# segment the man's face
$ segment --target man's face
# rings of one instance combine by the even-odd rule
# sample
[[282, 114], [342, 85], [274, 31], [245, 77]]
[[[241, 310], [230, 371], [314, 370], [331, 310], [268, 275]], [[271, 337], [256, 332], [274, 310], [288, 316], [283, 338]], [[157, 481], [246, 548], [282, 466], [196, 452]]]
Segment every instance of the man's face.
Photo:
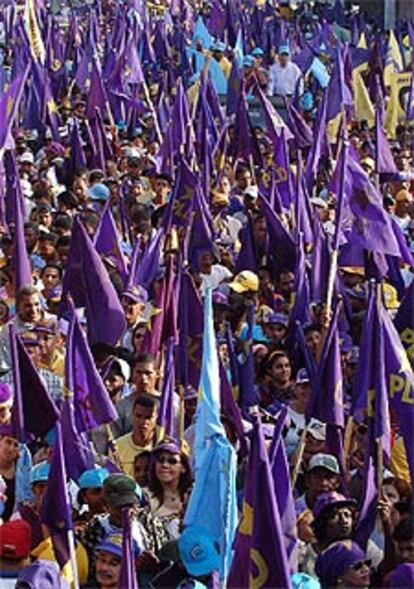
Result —
[[38, 223], [48, 228], [50, 227], [53, 221], [53, 218], [51, 212], [47, 211], [43, 211], [37, 214]]
[[111, 398], [120, 392], [125, 383], [123, 377], [117, 374], [110, 372], [105, 379], [104, 383], [107, 390]]
[[117, 588], [121, 569], [121, 558], [118, 556], [108, 552], [103, 551], [99, 551], [97, 555], [96, 564], [96, 579], [100, 587], [106, 589]]
[[133, 433], [145, 443], [149, 443], [152, 438], [155, 431], [157, 415], [157, 411], [156, 407], [145, 407], [137, 404], [133, 412]]
[[290, 296], [294, 289], [295, 277], [292, 272], [285, 272], [281, 274], [279, 282], [279, 289], [281, 294], [286, 298]]
[[132, 381], [135, 386], [137, 390], [140, 394], [152, 394], [155, 390], [158, 374], [157, 370], [152, 362], [139, 362], [133, 367], [132, 377]]
[[35, 293], [34, 294], [26, 295], [22, 297], [19, 303], [18, 308], [18, 313], [19, 317], [23, 322], [34, 323], [40, 321], [41, 317], [41, 310], [40, 299], [39, 294]]
[[46, 240], [42, 240], [40, 241], [39, 242], [39, 252], [43, 259], [47, 261], [51, 261], [54, 260], [55, 254], [55, 245], [51, 242]]
[[157, 197], [163, 199], [167, 198], [168, 195], [170, 191], [171, 187], [168, 181], [160, 178], [161, 179], [156, 179], [154, 185], [154, 192], [156, 193]]
[[331, 511], [331, 513], [326, 522], [326, 539], [331, 542], [348, 539], [351, 535], [353, 524], [353, 514], [351, 509], [347, 507], [334, 507]]
[[51, 289], [58, 285], [60, 281], [59, 272], [56, 268], [51, 267], [47, 267], [49, 268], [46, 268], [42, 275], [42, 281], [46, 289]]
[[401, 541], [397, 542], [397, 549], [401, 563], [414, 563], [414, 537], [413, 539]]
[[245, 191], [244, 190], [252, 185], [252, 179], [250, 171], [246, 170], [238, 174], [237, 178], [237, 182], [239, 187], [241, 191]]
[[321, 336], [320, 332], [315, 330], [316, 331], [311, 331], [306, 334], [305, 337], [305, 341], [311, 353], [315, 356], [319, 346], [321, 338]]
[[336, 474], [325, 468], [318, 467], [313, 469], [308, 473], [306, 478], [307, 486], [310, 492], [316, 497], [322, 493], [328, 493], [326, 492], [336, 491], [339, 485], [339, 476]]
[[19, 446], [18, 441], [14, 438], [7, 436], [2, 436], [0, 439], [0, 456], [3, 461], [7, 463], [11, 463], [18, 459], [19, 453]]
[[133, 326], [139, 319], [144, 309], [144, 305], [142, 303], [134, 301], [128, 297], [124, 296], [122, 299], [122, 306], [124, 311], [126, 322], [129, 327]]
[[39, 346], [40, 358], [42, 362], [48, 363], [52, 358], [55, 350], [56, 344], [56, 339], [54, 335], [50, 333], [39, 333]]
[[29, 228], [25, 228], [24, 230], [24, 234], [27, 250], [32, 251], [34, 247], [35, 247], [38, 240], [38, 237], [36, 233], [33, 229]]
[[281, 67], [286, 67], [289, 61], [289, 55], [284, 53], [283, 54], [279, 54], [278, 57], [279, 63]]

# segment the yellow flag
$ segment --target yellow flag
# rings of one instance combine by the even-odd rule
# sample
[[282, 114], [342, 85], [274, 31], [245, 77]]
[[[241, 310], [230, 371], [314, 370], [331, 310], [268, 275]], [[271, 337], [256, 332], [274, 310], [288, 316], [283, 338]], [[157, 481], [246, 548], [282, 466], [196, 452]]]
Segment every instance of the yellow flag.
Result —
[[35, 0], [26, 0], [24, 15], [25, 24], [29, 40], [31, 54], [34, 59], [44, 65], [46, 55], [46, 51], [38, 21], [35, 4]]
[[403, 62], [401, 53], [399, 45], [394, 33], [393, 30], [391, 30], [388, 44], [387, 53], [385, 61], [384, 74], [384, 82], [386, 86], [391, 86], [391, 75], [394, 73], [398, 73], [403, 71]]
[[361, 75], [358, 71], [354, 70], [352, 73], [353, 81], [353, 88], [355, 111], [356, 120], [361, 121], [366, 120], [370, 129], [375, 125], [375, 111], [363, 79]]
[[357, 48], [368, 49], [365, 33], [363, 31], [360, 36], [357, 44]]
[[402, 98], [407, 91], [408, 93], [411, 82], [411, 73], [395, 73], [390, 75], [390, 97], [387, 107], [385, 125], [388, 137], [395, 140], [396, 134], [396, 129], [400, 121], [404, 121], [406, 117], [405, 106], [402, 102]]

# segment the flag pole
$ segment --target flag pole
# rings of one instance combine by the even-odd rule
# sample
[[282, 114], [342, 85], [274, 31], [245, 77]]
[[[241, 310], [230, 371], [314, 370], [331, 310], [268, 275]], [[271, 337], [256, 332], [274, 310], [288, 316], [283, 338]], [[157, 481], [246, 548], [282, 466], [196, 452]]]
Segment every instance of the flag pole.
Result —
[[295, 486], [301, 464], [304, 451], [306, 442], [306, 438], [308, 429], [308, 424], [306, 424], [302, 432], [297, 452], [294, 468], [292, 472], [291, 479], [291, 484], [292, 488]]
[[70, 557], [73, 573], [73, 589], [80, 589], [78, 572], [75, 547], [74, 533], [72, 528], [67, 531], [67, 536], [68, 540]]

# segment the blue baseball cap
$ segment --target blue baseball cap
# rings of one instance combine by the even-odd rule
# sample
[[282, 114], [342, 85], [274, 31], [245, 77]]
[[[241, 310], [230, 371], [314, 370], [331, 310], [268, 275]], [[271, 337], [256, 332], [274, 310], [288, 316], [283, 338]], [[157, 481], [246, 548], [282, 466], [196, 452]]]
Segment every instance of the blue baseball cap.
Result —
[[254, 67], [254, 57], [250, 56], [252, 55], [248, 55], [243, 58], [243, 67]]
[[226, 45], [225, 43], [221, 41], [217, 41], [212, 47], [212, 51], [223, 52], [226, 50]]
[[109, 471], [105, 468], [88, 469], [82, 473], [77, 482], [80, 489], [93, 488], [101, 488], [109, 475]]
[[320, 589], [321, 587], [320, 583], [314, 578], [310, 576], [305, 573], [297, 572], [291, 576], [292, 585], [293, 589]]
[[264, 51], [260, 47], [256, 47], [251, 51], [251, 55], [254, 57], [260, 57], [264, 56]]
[[109, 199], [110, 195], [110, 191], [108, 187], [104, 184], [102, 183], [98, 183], [89, 188], [88, 193], [89, 197], [93, 200], [102, 201], [106, 201]]
[[[118, 533], [109, 533], [103, 540], [95, 549], [96, 552], [107, 552], [115, 555], [122, 558], [122, 545], [123, 539], [122, 534]], [[134, 539], [132, 545], [134, 557], [139, 554], [139, 548], [137, 543]]]
[[279, 54], [283, 54], [290, 55], [290, 51], [289, 46], [285, 44], [286, 45], [280, 45], [278, 51]]
[[185, 527], [178, 541], [178, 546], [181, 559], [186, 569], [190, 575], [199, 576], [206, 575], [218, 570], [220, 566], [220, 560], [219, 549], [211, 535], [205, 528], [195, 525], [190, 525]]
[[300, 105], [303, 111], [309, 111], [313, 109], [314, 107], [314, 101], [313, 94], [309, 91], [305, 91], [300, 100]]
[[50, 464], [44, 461], [32, 467], [30, 474], [30, 484], [34, 484], [38, 482], [44, 482], [48, 480], [49, 476], [50, 468]]

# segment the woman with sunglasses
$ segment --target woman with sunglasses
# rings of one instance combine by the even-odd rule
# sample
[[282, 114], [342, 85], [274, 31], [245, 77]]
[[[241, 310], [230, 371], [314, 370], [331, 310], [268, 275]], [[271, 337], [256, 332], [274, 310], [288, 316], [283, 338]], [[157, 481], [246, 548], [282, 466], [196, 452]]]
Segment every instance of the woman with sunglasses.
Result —
[[358, 544], [349, 540], [336, 542], [320, 553], [316, 561], [315, 567], [315, 571], [319, 578], [322, 589], [328, 589], [336, 587], [366, 589], [370, 588], [371, 566], [371, 561], [367, 558], [365, 553]]
[[153, 449], [150, 471], [150, 482], [148, 487], [151, 510], [154, 516], [158, 517], [163, 523], [166, 531], [172, 540], [178, 538], [180, 519], [183, 514], [192, 484], [192, 477], [188, 457], [174, 442], [166, 440]]

